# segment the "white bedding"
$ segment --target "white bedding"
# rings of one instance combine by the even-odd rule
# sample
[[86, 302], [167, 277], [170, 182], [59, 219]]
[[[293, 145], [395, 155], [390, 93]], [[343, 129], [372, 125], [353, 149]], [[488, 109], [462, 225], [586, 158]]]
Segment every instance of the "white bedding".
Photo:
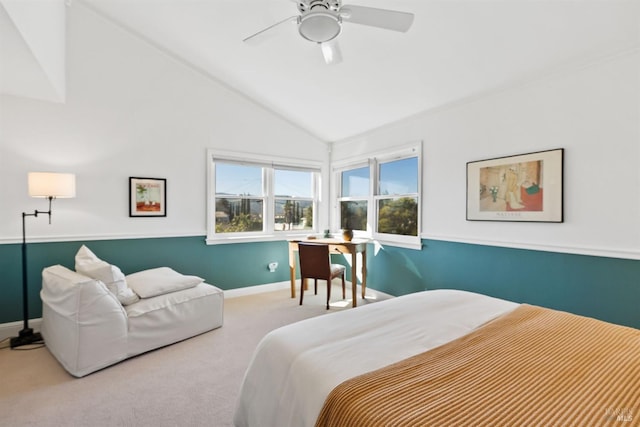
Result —
[[516, 308], [519, 304], [469, 292], [450, 290], [435, 290], [416, 293], [353, 309], [313, 318], [280, 328], [268, 334], [258, 345], [244, 379], [234, 418], [236, 427], [294, 427], [313, 426], [327, 396], [338, 384], [350, 378], [385, 366], [436, 347], [466, 334], [491, 320]]

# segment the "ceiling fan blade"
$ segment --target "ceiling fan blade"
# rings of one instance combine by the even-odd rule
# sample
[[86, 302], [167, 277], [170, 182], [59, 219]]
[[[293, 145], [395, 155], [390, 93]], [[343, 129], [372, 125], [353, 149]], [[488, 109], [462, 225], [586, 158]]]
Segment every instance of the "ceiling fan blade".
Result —
[[341, 8], [339, 13], [344, 21], [396, 31], [403, 32], [408, 31], [412, 24], [414, 19], [414, 14], [405, 12], [361, 6], [350, 5], [346, 5]]
[[326, 63], [329, 65], [337, 64], [342, 62], [342, 55], [337, 41], [334, 39], [327, 42], [320, 43], [322, 52]]
[[263, 37], [266, 33], [284, 23], [292, 21], [297, 21], [298, 17], [297, 15], [294, 15], [276, 23], [260, 31], [249, 36], [242, 40], [244, 42], [259, 42]]

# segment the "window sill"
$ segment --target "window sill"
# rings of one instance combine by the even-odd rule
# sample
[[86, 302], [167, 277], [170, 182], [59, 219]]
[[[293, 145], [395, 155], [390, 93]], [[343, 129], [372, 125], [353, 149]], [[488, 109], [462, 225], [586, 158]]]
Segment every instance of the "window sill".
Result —
[[378, 237], [373, 239], [376, 245], [378, 245], [382, 247], [387, 246], [399, 247], [408, 249], [417, 250], [422, 250], [422, 239], [419, 237], [408, 239], [397, 240], [393, 239], [387, 239]]
[[[320, 235], [317, 233], [309, 232], [307, 233], [289, 233], [262, 235], [240, 236], [232, 236], [212, 238], [206, 238], [204, 242], [208, 245], [247, 243], [281, 241], [305, 238], [311, 235]], [[362, 238], [367, 239], [373, 244], [381, 247], [388, 246], [398, 247], [407, 249], [418, 250], [422, 250], [422, 239], [418, 238], [414, 241], [397, 241], [386, 239], [379, 239], [372, 238], [363, 234], [364, 235], [355, 235], [354, 239]], [[333, 237], [340, 238], [339, 233], [332, 233]]]
[[289, 233], [267, 234], [256, 235], [234, 236], [217, 237], [211, 238], [207, 237], [204, 242], [208, 245], [229, 244], [246, 243], [280, 241], [303, 238], [314, 233], [310, 231], [305, 233]]
[[416, 250], [422, 250], [422, 243], [421, 241], [416, 243], [406, 242], [398, 242], [379, 240], [375, 240], [375, 243], [383, 247], [386, 246], [400, 247], [401, 248]]

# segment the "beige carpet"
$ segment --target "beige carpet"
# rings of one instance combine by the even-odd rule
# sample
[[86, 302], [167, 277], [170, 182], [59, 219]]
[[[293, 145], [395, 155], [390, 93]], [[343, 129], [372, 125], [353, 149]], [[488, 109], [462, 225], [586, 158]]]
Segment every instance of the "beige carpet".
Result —
[[[223, 327], [173, 345], [144, 354], [79, 379], [72, 377], [57, 362], [45, 348], [30, 350], [0, 349], [0, 426], [15, 426], [204, 426], [231, 426], [233, 413], [241, 381], [254, 349], [264, 335], [275, 328], [300, 320], [345, 309], [351, 306], [339, 300], [341, 290], [335, 281], [332, 290], [332, 307], [328, 312], [324, 306], [326, 287], [321, 283], [317, 297], [310, 291], [305, 292], [304, 306], [298, 306], [298, 300], [291, 299], [287, 290], [226, 299]], [[366, 300], [358, 299], [358, 304], [372, 303], [386, 297], [368, 289]], [[347, 298], [351, 290], [347, 285]]]

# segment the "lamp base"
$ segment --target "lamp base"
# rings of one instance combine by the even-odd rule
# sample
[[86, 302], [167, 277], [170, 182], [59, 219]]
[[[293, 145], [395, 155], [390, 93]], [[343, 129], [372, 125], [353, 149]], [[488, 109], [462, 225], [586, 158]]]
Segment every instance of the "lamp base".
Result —
[[21, 346], [39, 343], [43, 343], [43, 339], [40, 333], [34, 333], [32, 328], [25, 328], [19, 332], [19, 337], [14, 337], [10, 339], [10, 347], [13, 348]]

